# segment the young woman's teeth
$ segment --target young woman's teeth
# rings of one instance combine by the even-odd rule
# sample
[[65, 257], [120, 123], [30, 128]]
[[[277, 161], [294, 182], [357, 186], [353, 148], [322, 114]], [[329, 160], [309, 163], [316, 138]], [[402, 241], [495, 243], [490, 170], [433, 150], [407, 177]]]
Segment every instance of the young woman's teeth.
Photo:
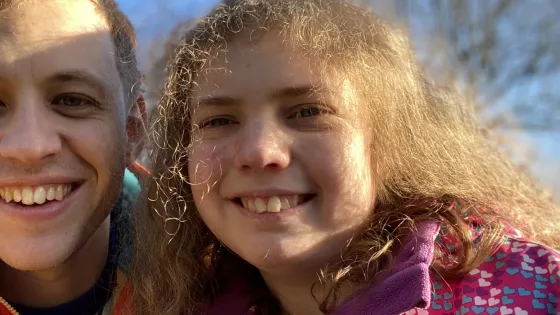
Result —
[[21, 203], [26, 205], [43, 204], [46, 202], [55, 200], [60, 201], [71, 192], [72, 188], [71, 184], [65, 184], [63, 185], [49, 185], [30, 187], [4, 187], [0, 188], [0, 197], [6, 202], [10, 202]]
[[241, 202], [243, 206], [250, 211], [255, 213], [276, 212], [276, 213], [286, 209], [292, 208], [302, 203], [303, 199], [303, 195], [296, 195], [292, 196], [275, 196], [264, 198], [247, 197], [241, 198]]

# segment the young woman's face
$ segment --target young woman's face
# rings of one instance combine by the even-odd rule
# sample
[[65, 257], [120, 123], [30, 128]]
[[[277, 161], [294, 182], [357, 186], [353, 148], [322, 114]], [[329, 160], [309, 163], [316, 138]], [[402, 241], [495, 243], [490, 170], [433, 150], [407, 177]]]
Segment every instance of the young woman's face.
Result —
[[358, 105], [351, 84], [343, 78], [328, 80], [334, 82], [315, 91], [320, 83], [319, 73], [299, 55], [283, 46], [273, 32], [252, 43], [231, 43], [227, 53], [220, 55], [196, 79], [198, 86], [193, 96], [193, 122], [195, 131], [189, 165], [189, 175], [196, 205], [202, 218], [214, 234], [229, 248], [263, 272], [285, 272], [322, 267], [326, 261], [337, 257], [353, 233], [366, 221], [372, 210], [375, 198], [366, 123], [367, 111]]

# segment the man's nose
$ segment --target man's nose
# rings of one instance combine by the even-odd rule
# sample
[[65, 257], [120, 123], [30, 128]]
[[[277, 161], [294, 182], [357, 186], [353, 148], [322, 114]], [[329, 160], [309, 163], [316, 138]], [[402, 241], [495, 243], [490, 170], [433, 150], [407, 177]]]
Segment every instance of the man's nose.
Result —
[[24, 163], [33, 163], [58, 153], [62, 147], [62, 141], [56, 127], [55, 123], [52, 119], [52, 115], [47, 108], [35, 101], [34, 103], [18, 104], [6, 113], [2, 120], [4, 120], [0, 126], [0, 157], [15, 160]]

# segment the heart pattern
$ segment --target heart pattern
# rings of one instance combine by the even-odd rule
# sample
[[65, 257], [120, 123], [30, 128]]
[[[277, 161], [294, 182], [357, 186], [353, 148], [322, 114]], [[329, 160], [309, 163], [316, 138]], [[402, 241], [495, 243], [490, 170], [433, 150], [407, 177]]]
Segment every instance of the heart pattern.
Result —
[[[503, 244], [495, 254], [486, 258], [478, 268], [472, 270], [464, 277], [454, 281], [444, 279], [434, 271], [431, 275], [432, 298], [426, 308], [415, 308], [408, 310], [403, 310], [403, 315], [465, 315], [469, 314], [512, 315], [560, 315], [560, 253], [539, 244], [533, 243], [519, 237], [515, 238], [504, 239]], [[245, 315], [259, 315], [256, 310], [245, 313]], [[439, 241], [445, 241], [446, 237], [439, 237]], [[454, 245], [446, 248], [458, 248]], [[395, 302], [400, 298], [395, 297]]]
[[427, 309], [415, 308], [405, 313], [407, 315], [423, 314], [436, 315], [463, 315], [467, 314], [514, 315], [545, 314], [560, 315], [560, 275], [556, 273], [560, 270], [560, 253], [540, 245], [519, 239], [504, 244], [496, 254], [485, 259], [483, 264], [469, 272], [467, 276], [460, 281], [454, 282], [445, 281], [438, 276], [432, 274], [432, 285], [433, 291], [431, 304]]

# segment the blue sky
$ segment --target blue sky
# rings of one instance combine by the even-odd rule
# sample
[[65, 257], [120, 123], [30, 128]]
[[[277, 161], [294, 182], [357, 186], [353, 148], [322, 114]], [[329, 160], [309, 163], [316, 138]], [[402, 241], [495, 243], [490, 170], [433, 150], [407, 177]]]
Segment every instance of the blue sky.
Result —
[[[139, 58], [143, 67], [142, 60], [149, 58], [150, 51], [149, 46], [153, 40], [163, 43], [169, 31], [181, 21], [186, 19], [203, 15], [220, 0], [117, 0], [122, 9], [129, 17], [137, 31], [139, 42]], [[560, 153], [560, 135], [549, 133], [536, 133], [532, 134], [513, 132], [509, 133], [515, 141], [524, 146], [532, 148], [538, 153], [538, 159], [533, 165], [533, 172], [547, 184], [556, 186], [557, 200], [560, 203]]]
[[121, 0], [117, 0], [122, 10], [127, 14], [131, 21], [137, 29], [139, 39], [143, 40], [166, 34], [170, 30], [180, 21], [190, 17], [196, 17], [202, 15], [219, 1], [215, 0]]

